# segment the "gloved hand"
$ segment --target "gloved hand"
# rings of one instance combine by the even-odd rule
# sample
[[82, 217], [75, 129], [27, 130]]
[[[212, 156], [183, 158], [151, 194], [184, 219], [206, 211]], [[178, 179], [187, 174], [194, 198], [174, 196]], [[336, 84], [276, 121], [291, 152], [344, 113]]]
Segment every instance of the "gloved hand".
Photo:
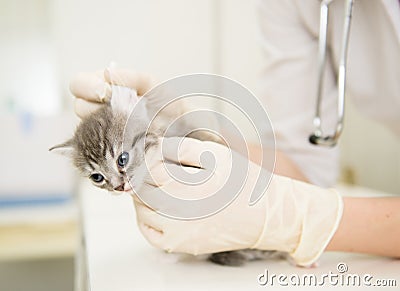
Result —
[[[189, 138], [164, 138], [158, 148], [149, 152], [146, 157], [151, 177], [147, 177], [145, 186], [139, 189], [138, 196], [134, 196], [138, 224], [142, 233], [152, 245], [170, 252], [188, 253], [193, 255], [243, 249], [277, 250], [288, 252], [298, 265], [307, 266], [315, 262], [327, 245], [335, 232], [341, 219], [343, 204], [341, 196], [333, 190], [324, 189], [277, 175], [273, 175], [268, 189], [255, 205], [249, 206], [249, 198], [255, 186], [258, 174], [265, 175], [265, 180], [269, 177], [262, 168], [224, 146], [213, 142], [204, 142]], [[166, 191], [181, 199], [200, 199], [213, 194], [219, 189], [230, 191], [230, 187], [225, 187], [233, 166], [232, 161], [247, 166], [240, 169], [247, 172], [247, 178], [234, 201], [220, 211], [205, 218], [188, 220], [170, 218], [175, 211], [185, 213], [185, 209], [179, 209], [183, 204], [168, 204], [162, 198]], [[194, 185], [180, 179], [175, 179], [171, 176], [181, 165], [188, 174], [212, 173], [211, 177], [198, 185]], [[199, 157], [206, 152], [210, 152], [214, 155], [215, 163], [210, 163]], [[198, 209], [188, 209], [196, 216]], [[151, 208], [156, 208], [157, 212]]]
[[[198, 110], [201, 104], [192, 105], [184, 98], [175, 98], [180, 96], [175, 90], [173, 85], [155, 86], [159, 85], [154, 78], [147, 74], [125, 69], [120, 69], [110, 66], [103, 71], [99, 71], [87, 73], [78, 73], [72, 80], [70, 84], [70, 90], [75, 97], [75, 112], [81, 119], [93, 112], [105, 103], [110, 101], [111, 97], [116, 98], [120, 98], [122, 87], [126, 87], [134, 90], [139, 98], [145, 95], [145, 104], [148, 117], [152, 122], [151, 128], [155, 129], [176, 123], [170, 128], [179, 128], [180, 132], [179, 135], [191, 132], [197, 138], [221, 142], [220, 138], [208, 131], [196, 131], [193, 129], [202, 128], [210, 129], [217, 131], [218, 126], [215, 116], [207, 115], [206, 119], [193, 118], [192, 116], [188, 116], [181, 118], [186, 113], [194, 109]], [[117, 85], [120, 90], [113, 93], [112, 85]], [[210, 105], [204, 107], [209, 109]]]
[[156, 83], [152, 77], [146, 74], [123, 69], [117, 69], [110, 67], [103, 71], [99, 71], [86, 73], [79, 73], [73, 78], [70, 84], [70, 90], [75, 97], [75, 111], [78, 116], [82, 118], [94, 111], [105, 102], [109, 101], [112, 93], [111, 84], [115, 85], [124, 86], [135, 90], [139, 96], [141, 96], [153, 87]]

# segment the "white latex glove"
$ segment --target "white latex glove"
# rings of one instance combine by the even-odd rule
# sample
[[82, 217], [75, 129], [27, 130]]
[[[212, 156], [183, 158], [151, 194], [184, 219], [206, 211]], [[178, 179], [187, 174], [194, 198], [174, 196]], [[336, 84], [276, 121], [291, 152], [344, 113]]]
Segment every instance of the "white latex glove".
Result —
[[[142, 233], [152, 245], [170, 252], [188, 253], [193, 255], [250, 248], [265, 250], [276, 250], [288, 252], [298, 265], [307, 266], [315, 262], [327, 245], [335, 232], [341, 218], [343, 205], [341, 196], [334, 190], [325, 189], [273, 174], [268, 190], [255, 205], [250, 206], [249, 202], [258, 174], [265, 175], [266, 180], [270, 176], [263, 169], [226, 147], [212, 142], [203, 142], [189, 138], [163, 138], [161, 155], [161, 146], [148, 152], [146, 157], [152, 178], [147, 178], [147, 184], [138, 190], [138, 197], [134, 196], [138, 224]], [[233, 159], [234, 166], [241, 165], [243, 171], [247, 171], [247, 179], [235, 200], [225, 208], [215, 214], [202, 219], [188, 220], [174, 219], [158, 213], [191, 213], [196, 216], [198, 209], [178, 209], [183, 205], [177, 204], [163, 203], [164, 192], [170, 193], [175, 197], [183, 199], [200, 199], [213, 194], [219, 189], [225, 189], [225, 183], [231, 172]], [[213, 172], [212, 176], [205, 182], [198, 185], [192, 185], [173, 179], [166, 170], [162, 155], [168, 162], [169, 170], [179, 168], [180, 162], [188, 173]], [[211, 152], [216, 160], [215, 166], [205, 160], [200, 161], [200, 155], [205, 152]], [[175, 156], [178, 150], [179, 160]], [[152, 201], [149, 206], [147, 201]], [[156, 208], [157, 212], [150, 208]]]
[[[124, 69], [117, 69], [112, 65], [103, 71], [99, 71], [87, 73], [78, 73], [72, 80], [70, 84], [71, 93], [75, 96], [75, 113], [81, 118], [85, 117], [93, 112], [105, 103], [114, 98], [121, 98], [132, 89], [139, 98], [144, 95], [146, 99], [143, 103], [146, 107], [146, 111], [147, 115], [152, 122], [151, 128], [155, 129], [165, 127], [165, 125], [171, 125], [176, 119], [182, 117], [186, 112], [202, 109], [200, 104], [191, 105], [183, 98], [179, 98], [175, 99], [171, 102], [173, 98], [179, 97], [178, 93], [174, 92], [174, 86], [158, 86], [154, 78], [146, 74]], [[218, 125], [216, 119], [208, 114], [207, 119], [197, 120], [189, 116], [181, 118], [175, 125], [181, 132], [170, 132], [166, 135], [181, 135], [198, 128], [204, 128], [211, 129], [218, 132]], [[199, 133], [195, 131], [191, 134], [197, 138], [221, 142], [219, 137], [209, 132], [205, 132]], [[208, 105], [203, 108], [210, 109], [210, 105]]]
[[124, 86], [135, 90], [140, 97], [149, 90], [156, 84], [153, 78], [147, 74], [135, 72], [131, 70], [117, 69], [111, 67], [101, 71], [82, 73], [77, 74], [72, 80], [70, 84], [70, 92], [76, 97], [75, 102], [75, 112], [81, 118], [91, 113], [97, 109], [105, 102], [110, 100], [112, 93], [111, 84], [120, 86]]

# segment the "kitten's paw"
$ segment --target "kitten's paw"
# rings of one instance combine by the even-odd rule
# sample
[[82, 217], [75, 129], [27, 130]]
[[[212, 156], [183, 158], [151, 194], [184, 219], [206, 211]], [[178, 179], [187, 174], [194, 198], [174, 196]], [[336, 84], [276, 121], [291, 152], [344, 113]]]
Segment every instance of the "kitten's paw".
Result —
[[240, 266], [244, 264], [246, 260], [246, 258], [241, 252], [233, 251], [227, 251], [229, 252], [224, 252], [214, 253], [210, 255], [208, 259], [212, 262], [220, 265], [231, 266]]

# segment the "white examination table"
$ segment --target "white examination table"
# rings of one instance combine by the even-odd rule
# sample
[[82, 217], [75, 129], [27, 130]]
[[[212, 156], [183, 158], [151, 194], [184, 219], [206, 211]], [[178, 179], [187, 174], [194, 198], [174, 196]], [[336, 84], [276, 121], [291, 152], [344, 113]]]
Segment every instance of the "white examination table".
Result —
[[[301, 276], [305, 274], [314, 274], [318, 276], [329, 273], [340, 274], [336, 268], [339, 263], [345, 263], [349, 270], [342, 274], [357, 274], [361, 277], [369, 273], [373, 278], [369, 281], [372, 285], [379, 279], [391, 279], [390, 284], [396, 283], [397, 287], [329, 287], [338, 290], [400, 290], [400, 260], [356, 254], [334, 253], [326, 253], [322, 255], [317, 268], [307, 269], [292, 266], [285, 261], [264, 261], [250, 262], [241, 267], [229, 267], [219, 266], [206, 261], [186, 256], [170, 255], [154, 248], [142, 237], [136, 225], [135, 213], [130, 195], [113, 196], [103, 191], [96, 189], [86, 181], [80, 188], [82, 211], [83, 233], [82, 246], [77, 265], [77, 290], [108, 291], [137, 290], [279, 290], [309, 290], [309, 287], [292, 287], [288, 280], [290, 276]], [[270, 280], [266, 286], [260, 286], [257, 277], [267, 269], [270, 275], [286, 274], [288, 287], [281, 287], [276, 278], [272, 287]], [[360, 188], [348, 188], [341, 185], [342, 192], [352, 196], [363, 195], [381, 195], [380, 193]], [[324, 287], [318, 287], [325, 289], [330, 286], [327, 282]]]

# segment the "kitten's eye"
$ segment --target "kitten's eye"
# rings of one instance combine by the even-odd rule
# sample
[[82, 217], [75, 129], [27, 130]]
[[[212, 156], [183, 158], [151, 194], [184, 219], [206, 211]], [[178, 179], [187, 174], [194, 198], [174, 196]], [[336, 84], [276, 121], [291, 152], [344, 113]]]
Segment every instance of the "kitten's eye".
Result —
[[118, 158], [117, 162], [119, 167], [125, 167], [127, 164], [129, 160], [129, 154], [127, 152], [123, 152]]
[[102, 175], [98, 173], [95, 173], [91, 175], [90, 178], [93, 182], [98, 183], [100, 183], [104, 181], [104, 179], [103, 175]]

